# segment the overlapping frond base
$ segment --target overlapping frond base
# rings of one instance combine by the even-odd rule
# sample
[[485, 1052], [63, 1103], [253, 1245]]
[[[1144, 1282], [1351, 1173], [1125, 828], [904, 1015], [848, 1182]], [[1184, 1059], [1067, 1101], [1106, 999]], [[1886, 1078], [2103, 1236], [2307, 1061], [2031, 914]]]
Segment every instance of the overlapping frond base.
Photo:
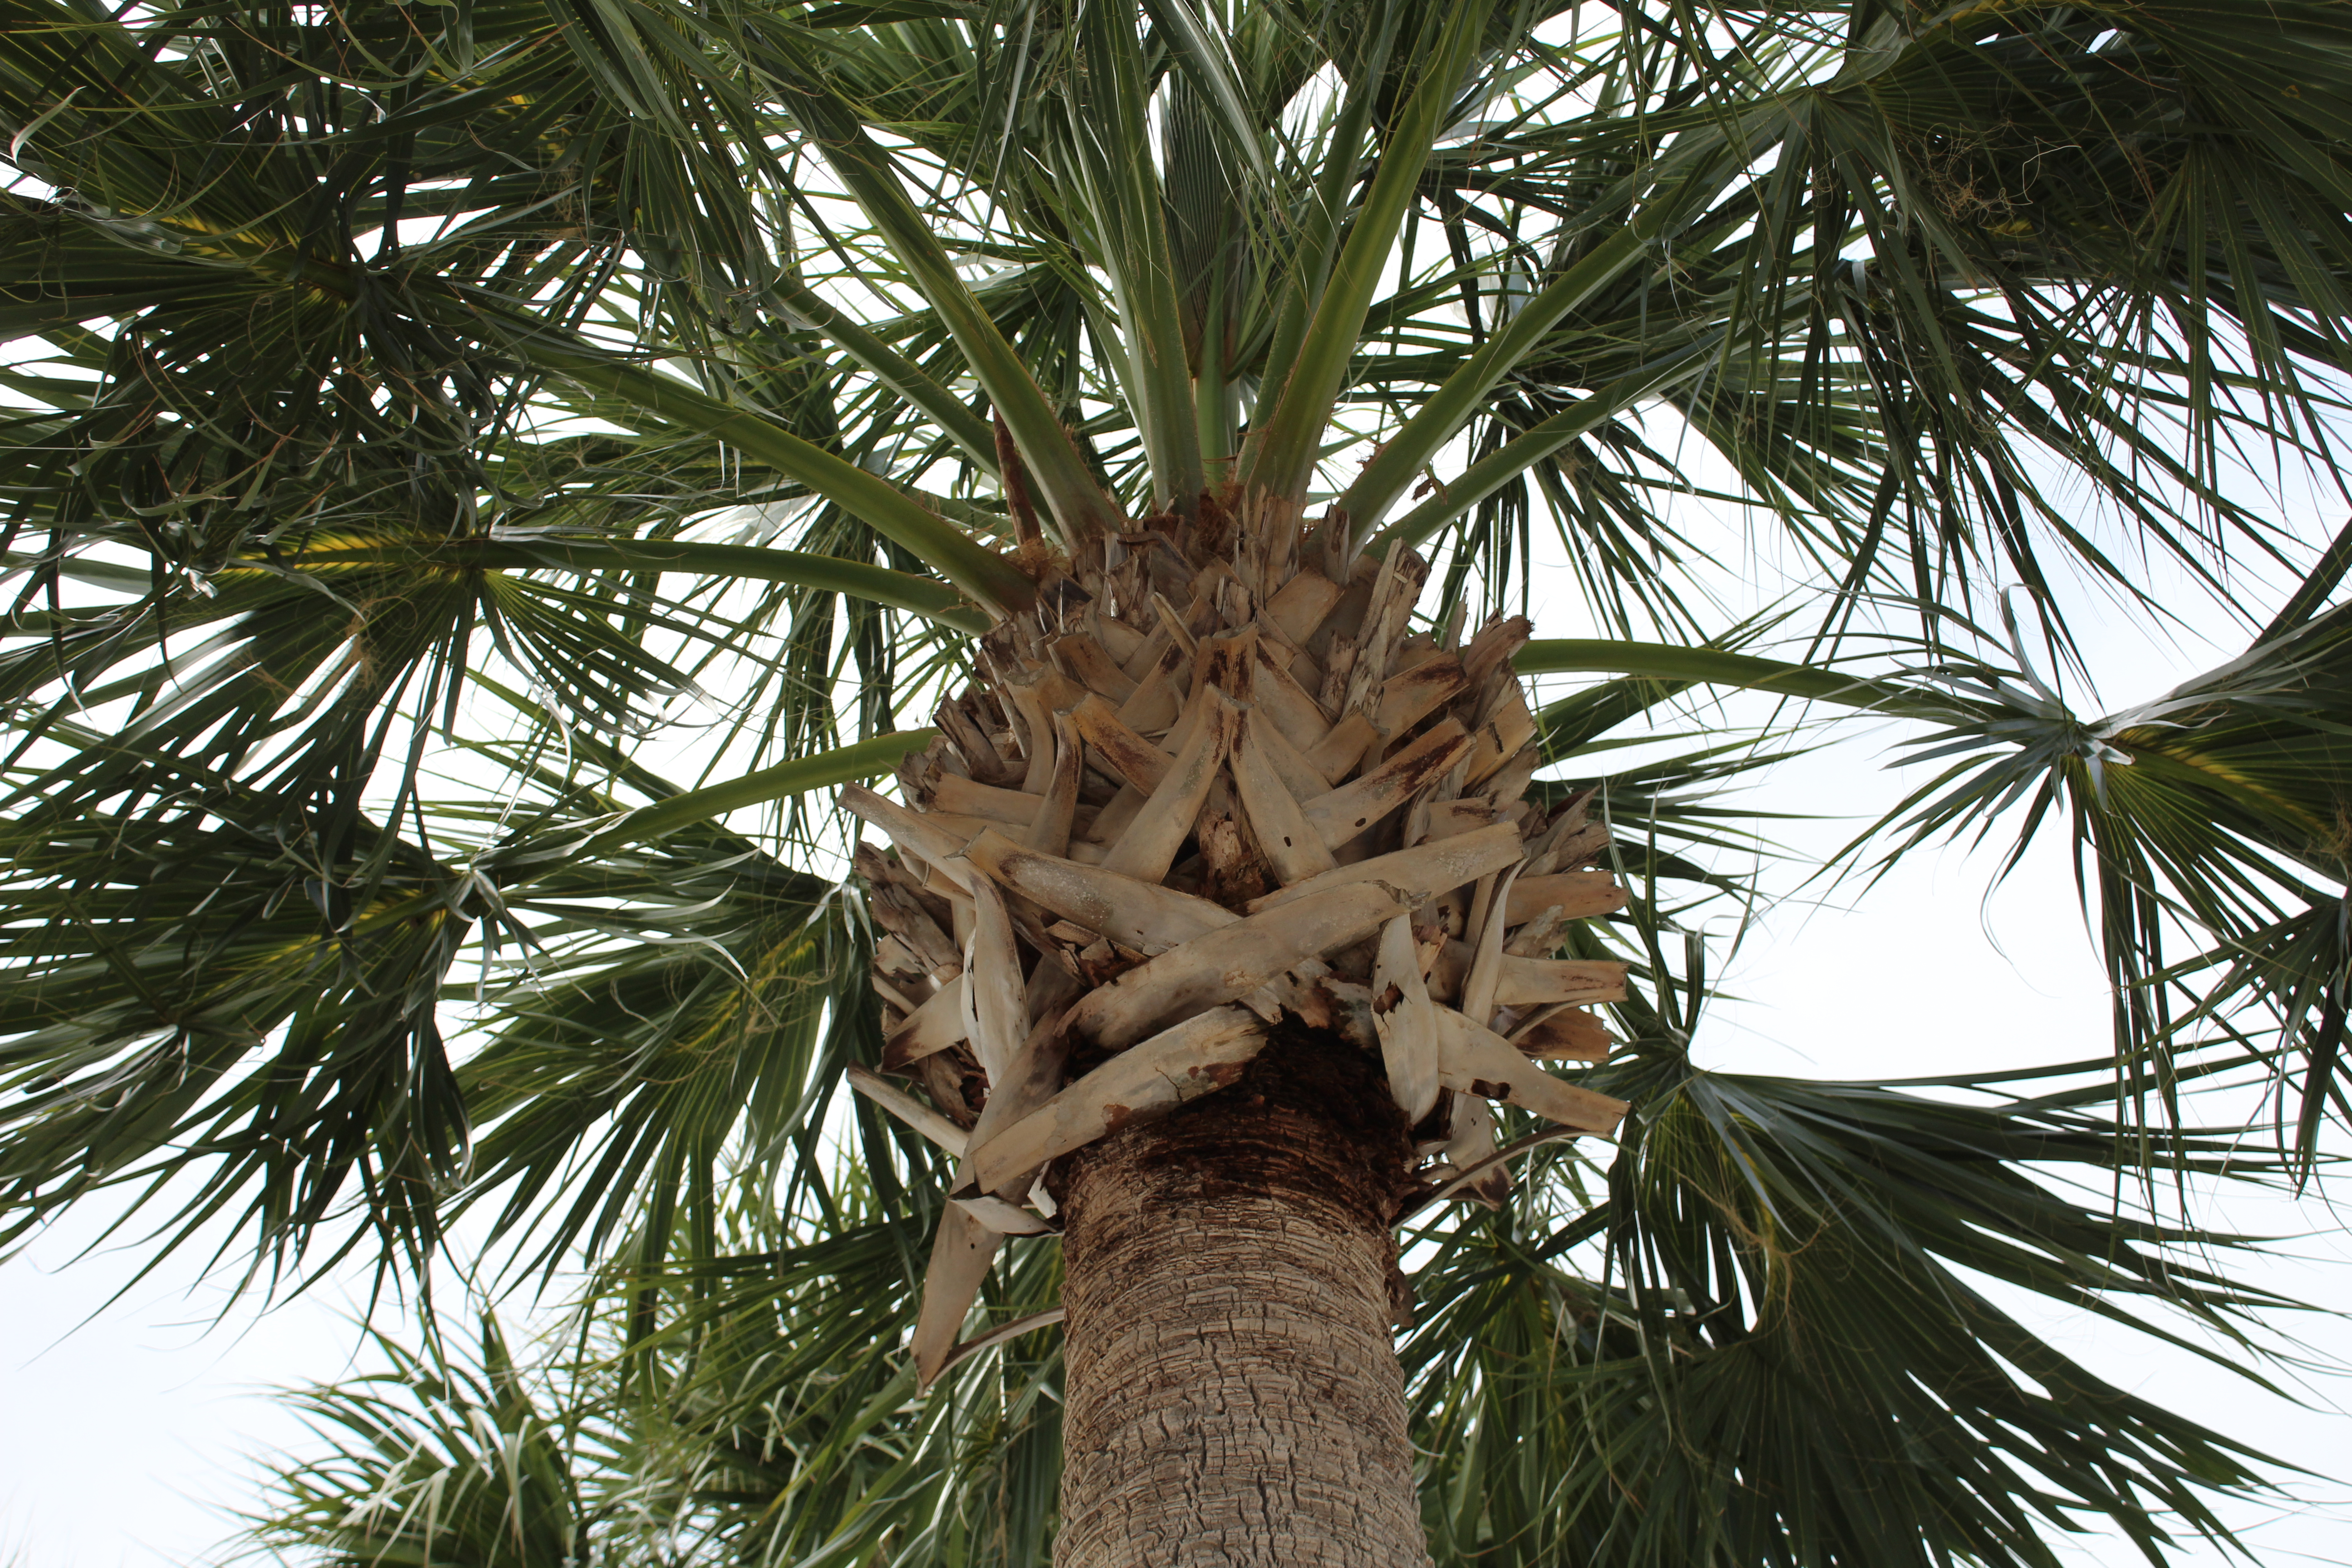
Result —
[[1548, 808], [1523, 800], [1538, 762], [1537, 726], [1511, 663], [1528, 624], [1499, 618], [1463, 641], [1459, 609], [1436, 634], [1408, 629], [1428, 568], [1409, 552], [1342, 563], [1289, 517], [1241, 521], [1204, 495], [1197, 519], [1155, 518], [1043, 574], [1037, 608], [999, 624], [981, 644], [982, 680], [940, 710], [940, 738], [901, 767], [902, 802], [853, 787], [845, 804], [895, 841], [897, 858], [863, 845], [856, 858], [879, 929], [873, 980], [887, 1008], [887, 1070], [916, 1079], [931, 1104], [863, 1072], [857, 1087], [961, 1157], [960, 1181], [935, 1250], [916, 1348], [926, 1382], [942, 1368], [1001, 1238], [1051, 1227], [1041, 1173], [1055, 1157], [1234, 1081], [1285, 1011], [1378, 1054], [1434, 1187], [1492, 1203], [1508, 1182], [1487, 1100], [1507, 1100], [1576, 1132], [1610, 1132], [1625, 1107], [1546, 1073], [1541, 1059], [1601, 1060], [1611, 1042], [1589, 1005], [1623, 996], [1622, 964], [1556, 958], [1565, 922], [1622, 908], [1625, 895], [1595, 861], [1607, 841], [1578, 799]]

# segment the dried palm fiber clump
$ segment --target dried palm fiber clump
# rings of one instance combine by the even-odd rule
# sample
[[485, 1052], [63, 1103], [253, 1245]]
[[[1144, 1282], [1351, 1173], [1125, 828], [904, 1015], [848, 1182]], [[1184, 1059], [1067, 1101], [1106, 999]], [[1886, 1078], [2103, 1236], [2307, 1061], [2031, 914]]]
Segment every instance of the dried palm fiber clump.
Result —
[[1491, 1203], [1507, 1187], [1486, 1100], [1507, 1100], [1579, 1132], [1612, 1131], [1625, 1106], [1548, 1075], [1539, 1059], [1601, 1060], [1611, 1040], [1587, 1006], [1624, 996], [1622, 963], [1555, 958], [1565, 922], [1622, 908], [1625, 895], [1594, 862], [1607, 841], [1578, 799], [1550, 810], [1522, 799], [1538, 761], [1536, 723], [1510, 660], [1529, 632], [1523, 617], [1495, 619], [1467, 641], [1406, 630], [1428, 567], [1409, 551], [1340, 563], [1292, 521], [1246, 528], [1207, 495], [1194, 521], [1159, 517], [1043, 569], [1036, 607], [1002, 621], [981, 643], [982, 681], [940, 709], [938, 738], [900, 767], [904, 804], [852, 786], [844, 804], [894, 841], [897, 858], [863, 844], [856, 856], [879, 929], [873, 981], [886, 1005], [886, 1070], [915, 1079], [930, 1105], [861, 1070], [857, 1087], [961, 1157], [961, 1180], [935, 1249], [915, 1349], [926, 1382], [941, 1369], [1001, 1237], [1051, 1226], [1041, 1173], [1057, 1155], [1234, 1081], [1285, 1013], [1380, 1054], [1392, 1097], [1416, 1130], [1425, 1178]]

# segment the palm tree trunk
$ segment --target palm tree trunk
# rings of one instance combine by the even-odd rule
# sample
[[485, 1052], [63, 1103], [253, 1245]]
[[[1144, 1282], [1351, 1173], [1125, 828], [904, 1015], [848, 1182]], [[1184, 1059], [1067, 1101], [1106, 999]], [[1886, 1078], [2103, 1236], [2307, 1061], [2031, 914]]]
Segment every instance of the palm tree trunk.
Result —
[[1063, 1521], [1055, 1552], [1056, 1568], [1424, 1568], [1429, 1562], [1414, 1490], [1402, 1371], [1393, 1350], [1395, 1252], [1391, 1227], [1407, 1176], [1410, 1141], [1378, 1064], [1342, 1036], [1291, 1024], [1233, 1088], [1077, 1152], [1061, 1176], [1067, 1318]]

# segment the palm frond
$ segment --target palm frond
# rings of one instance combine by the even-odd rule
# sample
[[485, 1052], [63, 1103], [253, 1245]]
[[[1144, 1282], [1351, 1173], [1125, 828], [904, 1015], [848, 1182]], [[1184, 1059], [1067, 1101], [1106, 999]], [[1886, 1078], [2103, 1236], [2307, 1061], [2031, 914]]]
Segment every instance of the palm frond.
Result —
[[593, 1460], [582, 1450], [574, 1412], [547, 1407], [547, 1394], [530, 1387], [494, 1316], [483, 1314], [478, 1354], [458, 1356], [438, 1342], [420, 1354], [381, 1333], [371, 1336], [388, 1370], [355, 1381], [308, 1389], [290, 1401], [328, 1452], [280, 1473], [267, 1510], [251, 1519], [254, 1544], [343, 1568], [388, 1563], [494, 1568], [588, 1560], [594, 1531], [580, 1475]]

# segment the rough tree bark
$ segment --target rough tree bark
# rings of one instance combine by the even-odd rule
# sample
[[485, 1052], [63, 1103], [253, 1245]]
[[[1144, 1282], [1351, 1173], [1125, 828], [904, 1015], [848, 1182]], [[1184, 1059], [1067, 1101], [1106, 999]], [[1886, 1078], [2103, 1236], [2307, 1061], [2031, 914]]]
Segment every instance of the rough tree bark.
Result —
[[1423, 1568], [1428, 1563], [1406, 1433], [1403, 1378], [1391, 1342], [1399, 1279], [1391, 1225], [1408, 1178], [1409, 1136], [1378, 1062], [1339, 1035], [1289, 1024], [1234, 1088], [1079, 1151], [1061, 1173], [1067, 1321], [1063, 1521], [1055, 1557], [1060, 1568]]

